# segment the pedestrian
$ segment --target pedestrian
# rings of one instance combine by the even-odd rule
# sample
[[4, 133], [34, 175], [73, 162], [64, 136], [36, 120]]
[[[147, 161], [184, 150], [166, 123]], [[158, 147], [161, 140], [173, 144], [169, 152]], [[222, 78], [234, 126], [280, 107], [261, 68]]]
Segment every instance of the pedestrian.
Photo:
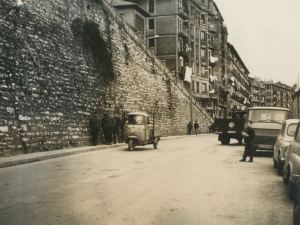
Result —
[[124, 129], [126, 118], [124, 111], [122, 114], [122, 117], [120, 123], [121, 139], [120, 137], [121, 140], [121, 143], [125, 142], [124, 141]]
[[209, 129], [209, 133], [211, 134], [212, 133], [213, 125], [211, 121], [210, 122], [208, 127]]
[[197, 121], [197, 119], [194, 123], [195, 134], [197, 135], [199, 127], [199, 125]]
[[190, 121], [187, 126], [188, 131], [188, 135], [191, 135], [191, 130], [192, 132], [193, 126], [192, 121]]
[[243, 157], [240, 161], [245, 163], [247, 156], [250, 156], [250, 159], [246, 162], [253, 162], [254, 149], [253, 140], [255, 136], [255, 133], [252, 127], [251, 128], [252, 123], [251, 121], [247, 121], [246, 123], [246, 127], [245, 132], [242, 132], [242, 136], [244, 137], [245, 147]]
[[120, 131], [121, 121], [120, 117], [118, 113], [114, 113], [114, 116], [115, 124], [113, 128], [113, 141], [115, 142], [113, 142], [115, 145], [118, 138], [118, 143], [121, 143], [120, 135]]
[[113, 117], [110, 114], [106, 113], [105, 113], [101, 124], [105, 140], [106, 144], [111, 145], [112, 143], [112, 134], [115, 123], [115, 121]]
[[98, 140], [100, 128], [100, 121], [97, 117], [97, 113], [95, 111], [89, 121], [89, 126], [91, 130], [92, 140], [92, 145], [96, 145], [95, 146], [98, 144]]

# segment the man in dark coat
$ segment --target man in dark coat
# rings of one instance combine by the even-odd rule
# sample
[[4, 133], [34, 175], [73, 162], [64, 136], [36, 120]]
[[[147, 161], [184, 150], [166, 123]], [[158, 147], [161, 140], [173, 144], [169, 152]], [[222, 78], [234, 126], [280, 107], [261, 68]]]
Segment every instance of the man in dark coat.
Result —
[[97, 117], [97, 116], [96, 112], [94, 112], [92, 117], [90, 118], [89, 122], [89, 126], [91, 130], [92, 140], [92, 145], [96, 145], [95, 146], [98, 144], [98, 140], [100, 128], [100, 121]]
[[107, 113], [105, 113], [103, 118], [102, 121], [101, 125], [103, 132], [105, 138], [106, 144], [111, 145], [112, 143], [112, 134], [115, 123], [114, 117]]
[[243, 157], [240, 161], [245, 163], [247, 155], [248, 156], [250, 156], [250, 159], [246, 162], [253, 162], [254, 149], [253, 140], [255, 136], [255, 133], [252, 127], [251, 126], [251, 121], [247, 121], [246, 123], [246, 127], [245, 132], [242, 132], [242, 136], [244, 137], [245, 147]]
[[195, 134], [197, 135], [199, 127], [199, 125], [197, 121], [197, 119], [194, 123]]
[[190, 121], [187, 126], [188, 131], [188, 135], [191, 135], [191, 132], [193, 128], [193, 125], [191, 121]]
[[118, 137], [118, 143], [121, 143], [120, 134], [120, 132], [121, 120], [118, 113], [115, 113], [114, 116], [115, 124], [113, 130], [113, 136], [114, 142], [112, 143], [116, 144], [116, 141]]

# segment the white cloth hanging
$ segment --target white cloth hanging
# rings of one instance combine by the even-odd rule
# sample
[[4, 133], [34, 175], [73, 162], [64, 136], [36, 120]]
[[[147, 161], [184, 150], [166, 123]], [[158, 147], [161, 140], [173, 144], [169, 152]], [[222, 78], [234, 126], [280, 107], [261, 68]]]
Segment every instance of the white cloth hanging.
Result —
[[184, 81], [186, 81], [190, 83], [191, 83], [192, 70], [193, 69], [187, 66], [185, 68], [185, 76]]

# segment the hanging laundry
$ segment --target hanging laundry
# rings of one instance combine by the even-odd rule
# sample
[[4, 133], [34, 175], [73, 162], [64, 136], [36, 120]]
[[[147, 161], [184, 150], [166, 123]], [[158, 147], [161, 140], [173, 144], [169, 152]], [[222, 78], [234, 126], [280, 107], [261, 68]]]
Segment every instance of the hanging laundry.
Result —
[[185, 68], [185, 74], [184, 81], [186, 81], [190, 83], [191, 83], [192, 68], [191, 68], [187, 66]]

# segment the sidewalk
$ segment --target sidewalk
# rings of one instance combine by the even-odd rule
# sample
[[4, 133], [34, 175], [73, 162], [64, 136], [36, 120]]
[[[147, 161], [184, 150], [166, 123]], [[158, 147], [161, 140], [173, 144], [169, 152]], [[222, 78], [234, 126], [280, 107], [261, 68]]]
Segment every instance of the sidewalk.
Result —
[[[108, 145], [101, 144], [97, 146], [88, 146], [75, 148], [67, 149], [55, 150], [44, 152], [37, 152], [33, 153], [14, 156], [0, 158], [0, 168], [1, 168], [18, 165], [28, 163], [45, 160], [53, 158], [61, 157], [76, 154], [93, 151], [95, 151], [124, 146], [125, 149], [128, 146], [124, 143], [116, 143], [118, 144]], [[161, 137], [160, 141], [172, 139], [183, 138], [188, 136], [190, 135], [185, 135], [181, 136], [175, 136]]]

